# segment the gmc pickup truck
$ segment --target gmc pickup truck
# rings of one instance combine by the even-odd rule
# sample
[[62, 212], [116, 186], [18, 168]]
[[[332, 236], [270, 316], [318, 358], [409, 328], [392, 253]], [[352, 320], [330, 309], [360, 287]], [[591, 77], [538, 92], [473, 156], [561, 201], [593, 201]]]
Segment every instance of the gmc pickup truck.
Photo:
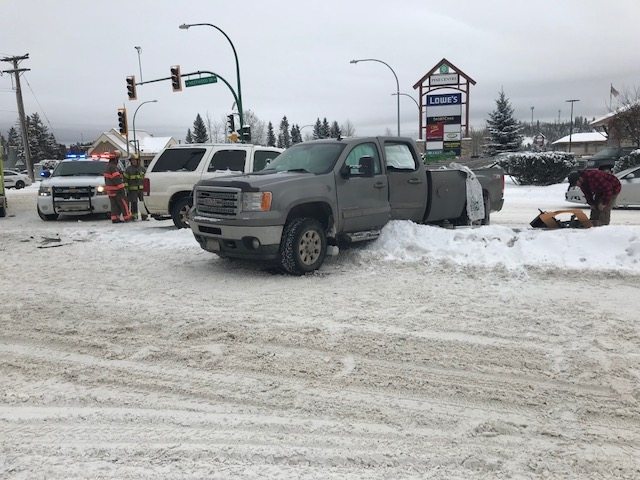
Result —
[[[316, 270], [322, 265], [329, 245], [338, 245], [377, 238], [383, 226], [392, 219], [412, 220], [417, 223], [451, 224], [456, 225], [469, 224], [467, 212], [467, 173], [458, 169], [427, 170], [420, 159], [413, 140], [399, 136], [317, 140], [297, 144], [286, 150], [259, 172], [216, 179], [201, 180], [194, 188], [194, 203], [189, 215], [189, 224], [196, 239], [202, 248], [220, 256], [275, 261], [288, 273], [299, 275]], [[490, 212], [500, 210], [503, 204], [504, 175], [500, 167], [474, 171], [481, 185], [485, 213], [481, 223], [488, 223]]]

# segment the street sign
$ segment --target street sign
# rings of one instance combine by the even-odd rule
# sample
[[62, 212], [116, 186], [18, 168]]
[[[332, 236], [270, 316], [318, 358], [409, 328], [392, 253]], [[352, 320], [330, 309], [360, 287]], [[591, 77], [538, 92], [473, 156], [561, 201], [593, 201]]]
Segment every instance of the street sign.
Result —
[[185, 82], [185, 87], [189, 87], [208, 84], [213, 83], [217, 83], [217, 76], [209, 76], [207, 77], [203, 77], [192, 79], [187, 79]]

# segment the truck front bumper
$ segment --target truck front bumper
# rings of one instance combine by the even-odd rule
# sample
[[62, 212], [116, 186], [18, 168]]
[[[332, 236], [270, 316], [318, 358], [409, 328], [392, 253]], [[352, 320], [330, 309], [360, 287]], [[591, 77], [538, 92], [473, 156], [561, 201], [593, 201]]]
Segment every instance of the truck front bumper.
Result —
[[195, 238], [203, 249], [225, 257], [265, 260], [274, 260], [278, 258], [280, 242], [283, 229], [283, 225], [261, 226], [252, 226], [226, 225], [216, 219], [195, 215], [191, 215], [189, 225]]

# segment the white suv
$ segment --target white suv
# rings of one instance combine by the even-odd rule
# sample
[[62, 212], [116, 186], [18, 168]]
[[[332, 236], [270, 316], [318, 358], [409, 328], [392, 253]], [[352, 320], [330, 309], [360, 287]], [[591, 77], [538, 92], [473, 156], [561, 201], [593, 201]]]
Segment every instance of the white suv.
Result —
[[31, 179], [26, 175], [21, 173], [14, 170], [4, 170], [4, 186], [7, 188], [12, 188], [21, 189], [32, 184]]
[[268, 163], [279, 155], [284, 150], [273, 147], [266, 147], [248, 144], [181, 144], [168, 147], [158, 154], [150, 163], [144, 178], [145, 206], [153, 218], [158, 220], [172, 218], [175, 225], [179, 228], [188, 228], [188, 213], [192, 205], [192, 191], [195, 184], [202, 179], [250, 172], [262, 170]]
[[59, 214], [81, 215], [97, 213], [108, 214], [110, 210], [110, 203], [104, 185], [104, 172], [108, 163], [106, 159], [93, 160], [87, 159], [79, 160], [64, 160], [57, 165], [50, 177], [41, 181], [38, 194], [37, 205], [38, 215], [45, 221], [58, 219]]

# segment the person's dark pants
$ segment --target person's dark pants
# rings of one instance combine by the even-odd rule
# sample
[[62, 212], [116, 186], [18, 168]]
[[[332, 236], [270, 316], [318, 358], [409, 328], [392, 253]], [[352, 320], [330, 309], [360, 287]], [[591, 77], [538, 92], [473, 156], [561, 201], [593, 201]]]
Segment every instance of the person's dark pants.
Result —
[[610, 223], [611, 210], [615, 204], [617, 198], [617, 194], [603, 207], [602, 211], [598, 209], [597, 205], [591, 207], [591, 212], [590, 219], [594, 227], [599, 226], [609, 225]]
[[[134, 219], [138, 218], [138, 214], [139, 210], [138, 203], [139, 201], [143, 201], [143, 191], [129, 191], [127, 195], [130, 208], [131, 214]], [[146, 209], [143, 204], [143, 206], [140, 210], [142, 220], [147, 220], [147, 214]]]
[[110, 201], [111, 213], [111, 221], [116, 222], [121, 221], [120, 216], [122, 215], [124, 221], [128, 221], [132, 218], [130, 212], [126, 195], [123, 189], [122, 191], [117, 191], [114, 195], [109, 197]]

